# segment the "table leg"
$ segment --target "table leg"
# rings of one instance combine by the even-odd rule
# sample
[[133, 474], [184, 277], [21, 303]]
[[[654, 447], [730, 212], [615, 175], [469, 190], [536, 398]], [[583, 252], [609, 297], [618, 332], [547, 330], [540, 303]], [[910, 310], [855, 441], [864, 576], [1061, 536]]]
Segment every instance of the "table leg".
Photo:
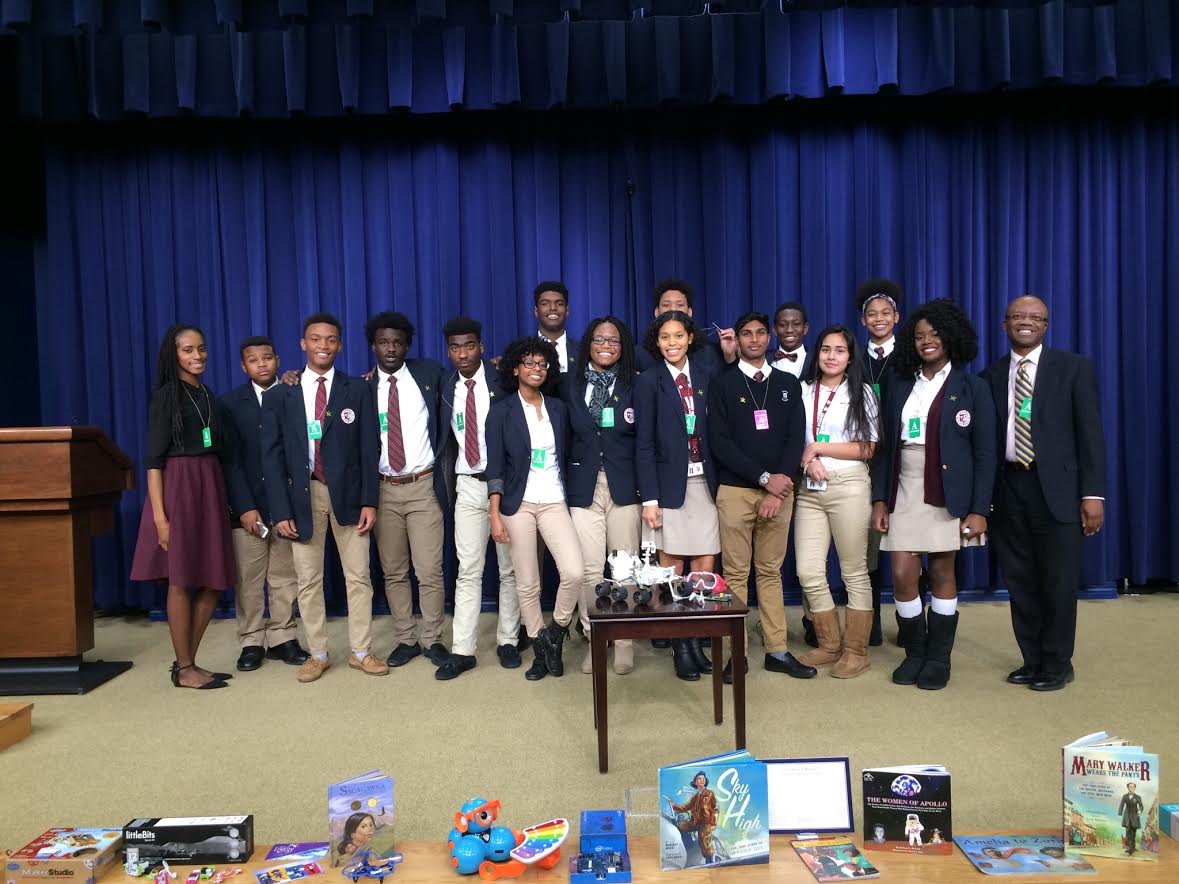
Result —
[[723, 664], [724, 656], [723, 651], [724, 641], [722, 636], [713, 636], [711, 652], [713, 662], [712, 673], [712, 680], [714, 707], [714, 722], [717, 726], [723, 723]]
[[599, 772], [604, 773], [608, 771], [607, 716], [607, 687], [606, 674], [607, 640], [604, 629], [591, 630], [592, 678], [594, 689], [595, 723], [597, 731], [599, 763]]
[[731, 633], [732, 651], [733, 693], [736, 745], [737, 750], [746, 748], [745, 691], [745, 674], [747, 666], [741, 665], [746, 655], [745, 640], [745, 619], [741, 618], [734, 621]]

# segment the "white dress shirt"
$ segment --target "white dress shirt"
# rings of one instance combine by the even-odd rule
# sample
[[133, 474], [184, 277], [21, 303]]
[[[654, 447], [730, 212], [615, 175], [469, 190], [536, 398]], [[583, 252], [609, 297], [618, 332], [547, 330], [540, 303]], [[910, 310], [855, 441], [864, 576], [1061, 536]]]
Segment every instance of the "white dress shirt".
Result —
[[[894, 352], [896, 340], [894, 335], [885, 342], [881, 344], [877, 344], [869, 340], [865, 346], [871, 358], [876, 359], [881, 359], [888, 358]], [[883, 356], [878, 356], [876, 352], [877, 347], [882, 348], [884, 352]]]
[[396, 471], [390, 466], [388, 456], [388, 431], [381, 432], [381, 450], [379, 468], [382, 475], [397, 476], [411, 475], [434, 466], [435, 458], [432, 444], [429, 438], [427, 409], [420, 390], [409, 368], [403, 363], [400, 369], [391, 376], [378, 367], [378, 381], [377, 400], [378, 416], [386, 413], [391, 377], [396, 377], [399, 410], [403, 443], [406, 461], [404, 470]]
[[471, 475], [485, 471], [487, 463], [487, 452], [485, 430], [491, 399], [484, 366], [481, 362], [475, 374], [470, 380], [476, 381], [473, 390], [475, 401], [480, 459], [474, 467], [469, 465], [466, 458], [465, 440], [466, 430], [458, 428], [458, 415], [465, 415], [468, 390], [466, 383], [467, 379], [458, 372], [453, 394], [453, 411], [451, 425], [452, 432], [458, 444], [458, 454], [456, 462], [456, 473], [460, 475]]
[[528, 428], [530, 449], [534, 452], [540, 449], [544, 451], [545, 464], [543, 470], [532, 466], [529, 470], [523, 500], [528, 503], [543, 505], [563, 502], [565, 497], [557, 461], [554, 429], [543, 401], [541, 405], [541, 413], [538, 417], [536, 408], [520, 397], [524, 411]]
[[[929, 410], [934, 400], [943, 387], [952, 367], [952, 363], [948, 362], [931, 379], [927, 379], [920, 368], [917, 372], [915, 384], [902, 410], [902, 423], [900, 428], [901, 440], [904, 445], [925, 445]], [[911, 437], [908, 430], [909, 422], [914, 418], [920, 418], [920, 433], [916, 436]]]
[[[305, 413], [307, 424], [315, 419], [315, 403], [318, 386], [319, 375], [309, 367], [301, 375], [301, 386], [305, 409]], [[334, 380], [334, 366], [322, 375], [325, 379], [324, 387], [328, 402], [330, 403], [331, 388]], [[314, 441], [308, 437], [309, 472], [314, 470]]]
[[1021, 403], [1016, 404], [1014, 400], [1014, 388], [1020, 362], [1024, 359], [1028, 360], [1025, 370], [1029, 380], [1030, 387], [1034, 390], [1038, 363], [1042, 355], [1043, 345], [1039, 345], [1024, 358], [1012, 352], [1010, 358], [1007, 399], [1007, 412], [1005, 458], [1008, 462], [1017, 462], [1014, 433], [1015, 423], [1015, 417]]
[[[255, 394], [255, 397], [261, 407], [263, 394], [269, 389], [273, 388], [275, 382], [272, 382], [271, 387], [263, 388], [251, 380], [251, 385]], [[314, 396], [311, 402], [314, 403]]]
[[[878, 441], [877, 419], [878, 403], [870, 385], [864, 384], [865, 408], [869, 422], [869, 437], [865, 439], [851, 437], [846, 429], [847, 416], [850, 405], [850, 389], [845, 378], [836, 389], [829, 406], [823, 413], [832, 389], [818, 384], [802, 383], [802, 394], [806, 418], [806, 445], [815, 442], [815, 388], [818, 387], [818, 413], [824, 417], [818, 427], [818, 434], [829, 436], [828, 443], [838, 443], [867, 441], [874, 443]], [[820, 461], [828, 473], [863, 464], [864, 460], [840, 459], [821, 455]]]
[[742, 373], [752, 381], [756, 372], [761, 372], [763, 376], [763, 381], [768, 379], [773, 369], [772, 364], [767, 360], [763, 359], [763, 363], [760, 367], [752, 365], [743, 359], [738, 359], [738, 366]]
[[790, 373], [796, 377], [800, 377], [806, 361], [807, 352], [804, 344], [795, 350], [790, 352], [797, 354], [798, 358], [794, 361], [784, 358], [780, 358], [772, 362], [772, 367], [776, 369]]
[[[560, 373], [566, 373], [569, 369], [568, 359], [567, 332], [563, 332], [556, 341], [550, 341], [557, 351], [559, 368]], [[549, 341], [548, 337], [538, 330], [538, 337], [544, 340]]]

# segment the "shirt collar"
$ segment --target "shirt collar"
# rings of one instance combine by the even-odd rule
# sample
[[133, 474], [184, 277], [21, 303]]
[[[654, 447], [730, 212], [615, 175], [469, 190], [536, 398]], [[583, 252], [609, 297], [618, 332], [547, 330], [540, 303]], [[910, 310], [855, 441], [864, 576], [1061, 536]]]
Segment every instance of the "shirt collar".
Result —
[[[302, 374], [301, 379], [302, 386], [312, 388], [316, 386], [319, 375], [308, 367]], [[326, 380], [327, 384], [331, 385], [334, 381], [335, 370], [333, 365], [329, 370], [322, 375]]]
[[874, 358], [876, 357], [875, 351], [877, 347], [883, 348], [885, 357], [890, 356], [894, 349], [896, 340], [894, 336], [889, 338], [886, 342], [879, 344], [869, 341], [866, 346], [870, 355]]
[[412, 378], [408, 370], [407, 362], [403, 362], [401, 367], [395, 372], [391, 374], [385, 372], [378, 367], [378, 377], [380, 382], [388, 382], [389, 377], [396, 377], [400, 383]]
[[677, 369], [664, 358], [664, 363], [674, 381], [681, 373], [687, 376], [689, 386], [691, 383], [690, 357], [685, 363], [682, 369]]
[[466, 378], [456, 369], [455, 373], [456, 379], [456, 383], [465, 385], [466, 380], [472, 380], [476, 382], [476, 386], [482, 384], [486, 384], [486, 375], [484, 363], [480, 360], [476, 371], [471, 378]]
[[257, 383], [251, 380], [250, 382], [256, 397], [260, 400], [263, 395], [268, 389], [272, 388], [277, 381], [272, 383], [271, 387], [265, 388], [260, 387]]
[[763, 374], [763, 378], [769, 376], [773, 369], [772, 365], [768, 359], [764, 360], [762, 367], [758, 368], [745, 361], [744, 359], [739, 359], [738, 366], [741, 372], [748, 378], [753, 379], [755, 373], [760, 372]]
[[1040, 344], [1024, 357], [1020, 356], [1013, 351], [1011, 353], [1011, 362], [1012, 366], [1018, 366], [1019, 362], [1026, 358], [1033, 366], [1037, 366], [1042, 356], [1043, 344]]
[[945, 366], [936, 373], [933, 379], [926, 380], [920, 367], [915, 373], [915, 377], [918, 383], [924, 382], [927, 383], [934, 383], [944, 380], [948, 375], [952, 368], [952, 362], [947, 362]]
[[[567, 335], [567, 331], [563, 331], [556, 341], [550, 341], [558, 350], [559, 354], [566, 343]], [[542, 332], [538, 328], [537, 336], [544, 340], [549, 341], [549, 338]]]

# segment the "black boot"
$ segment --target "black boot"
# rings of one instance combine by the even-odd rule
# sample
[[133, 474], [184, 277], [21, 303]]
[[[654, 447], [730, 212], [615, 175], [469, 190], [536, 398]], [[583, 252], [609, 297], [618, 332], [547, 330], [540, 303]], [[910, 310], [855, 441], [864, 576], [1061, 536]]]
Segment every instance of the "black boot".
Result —
[[898, 629], [897, 635], [895, 641], [896, 645], [901, 648], [905, 648], [904, 641], [904, 637], [901, 631], [901, 621], [902, 619], [899, 614], [894, 609], [894, 616]]
[[872, 590], [873, 620], [871, 630], [869, 634], [869, 646], [876, 647], [881, 646], [883, 642], [880, 616], [882, 575], [879, 568], [869, 574]]
[[695, 658], [691, 652], [687, 639], [676, 639], [672, 641], [674, 670], [678, 678], [687, 681], [698, 681], [700, 677], [700, 672], [696, 664]]
[[[722, 679], [724, 684], [733, 684], [733, 662], [731, 658], [726, 664], [722, 674]], [[743, 657], [741, 665], [743, 675], [748, 672], [747, 658]]]
[[712, 670], [712, 664], [709, 658], [705, 653], [699, 638], [686, 639], [689, 651], [695, 663], [697, 670], [702, 674], [711, 674]]
[[563, 644], [569, 633], [568, 626], [561, 626], [554, 620], [538, 634], [535, 643], [537, 653], [542, 656], [549, 673], [555, 677], [563, 677]]
[[924, 663], [926, 654], [926, 625], [924, 613], [912, 618], [903, 618], [898, 615], [899, 640], [906, 652], [905, 660], [892, 672], [892, 680], [895, 684], [906, 685], [916, 684]]
[[548, 675], [548, 669], [543, 654], [538, 646], [534, 646], [534, 659], [532, 664], [525, 673], [526, 679], [532, 681], [538, 681], [544, 678]]
[[928, 624], [925, 659], [917, 679], [918, 688], [929, 690], [937, 690], [946, 687], [950, 679], [950, 659], [955, 640], [959, 616], [957, 611], [949, 616], [936, 613], [931, 608], [928, 613]]
[[813, 620], [804, 614], [802, 621], [804, 632], [804, 642], [811, 647], [818, 648], [819, 644]]

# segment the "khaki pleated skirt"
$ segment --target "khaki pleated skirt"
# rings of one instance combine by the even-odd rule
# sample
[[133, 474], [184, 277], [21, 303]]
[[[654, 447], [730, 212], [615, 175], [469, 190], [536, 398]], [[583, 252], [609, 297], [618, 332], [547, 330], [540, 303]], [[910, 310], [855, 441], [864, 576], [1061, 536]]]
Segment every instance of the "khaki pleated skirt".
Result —
[[895, 508], [889, 517], [888, 532], [881, 539], [880, 549], [886, 551], [920, 553], [955, 551], [961, 547], [960, 520], [943, 507], [935, 507], [924, 502], [925, 446], [905, 445], [900, 450], [900, 474]]
[[662, 528], [645, 533], [661, 551], [670, 555], [690, 557], [719, 554], [720, 550], [718, 512], [704, 476], [688, 477], [684, 502], [681, 507], [673, 509], [662, 508]]

